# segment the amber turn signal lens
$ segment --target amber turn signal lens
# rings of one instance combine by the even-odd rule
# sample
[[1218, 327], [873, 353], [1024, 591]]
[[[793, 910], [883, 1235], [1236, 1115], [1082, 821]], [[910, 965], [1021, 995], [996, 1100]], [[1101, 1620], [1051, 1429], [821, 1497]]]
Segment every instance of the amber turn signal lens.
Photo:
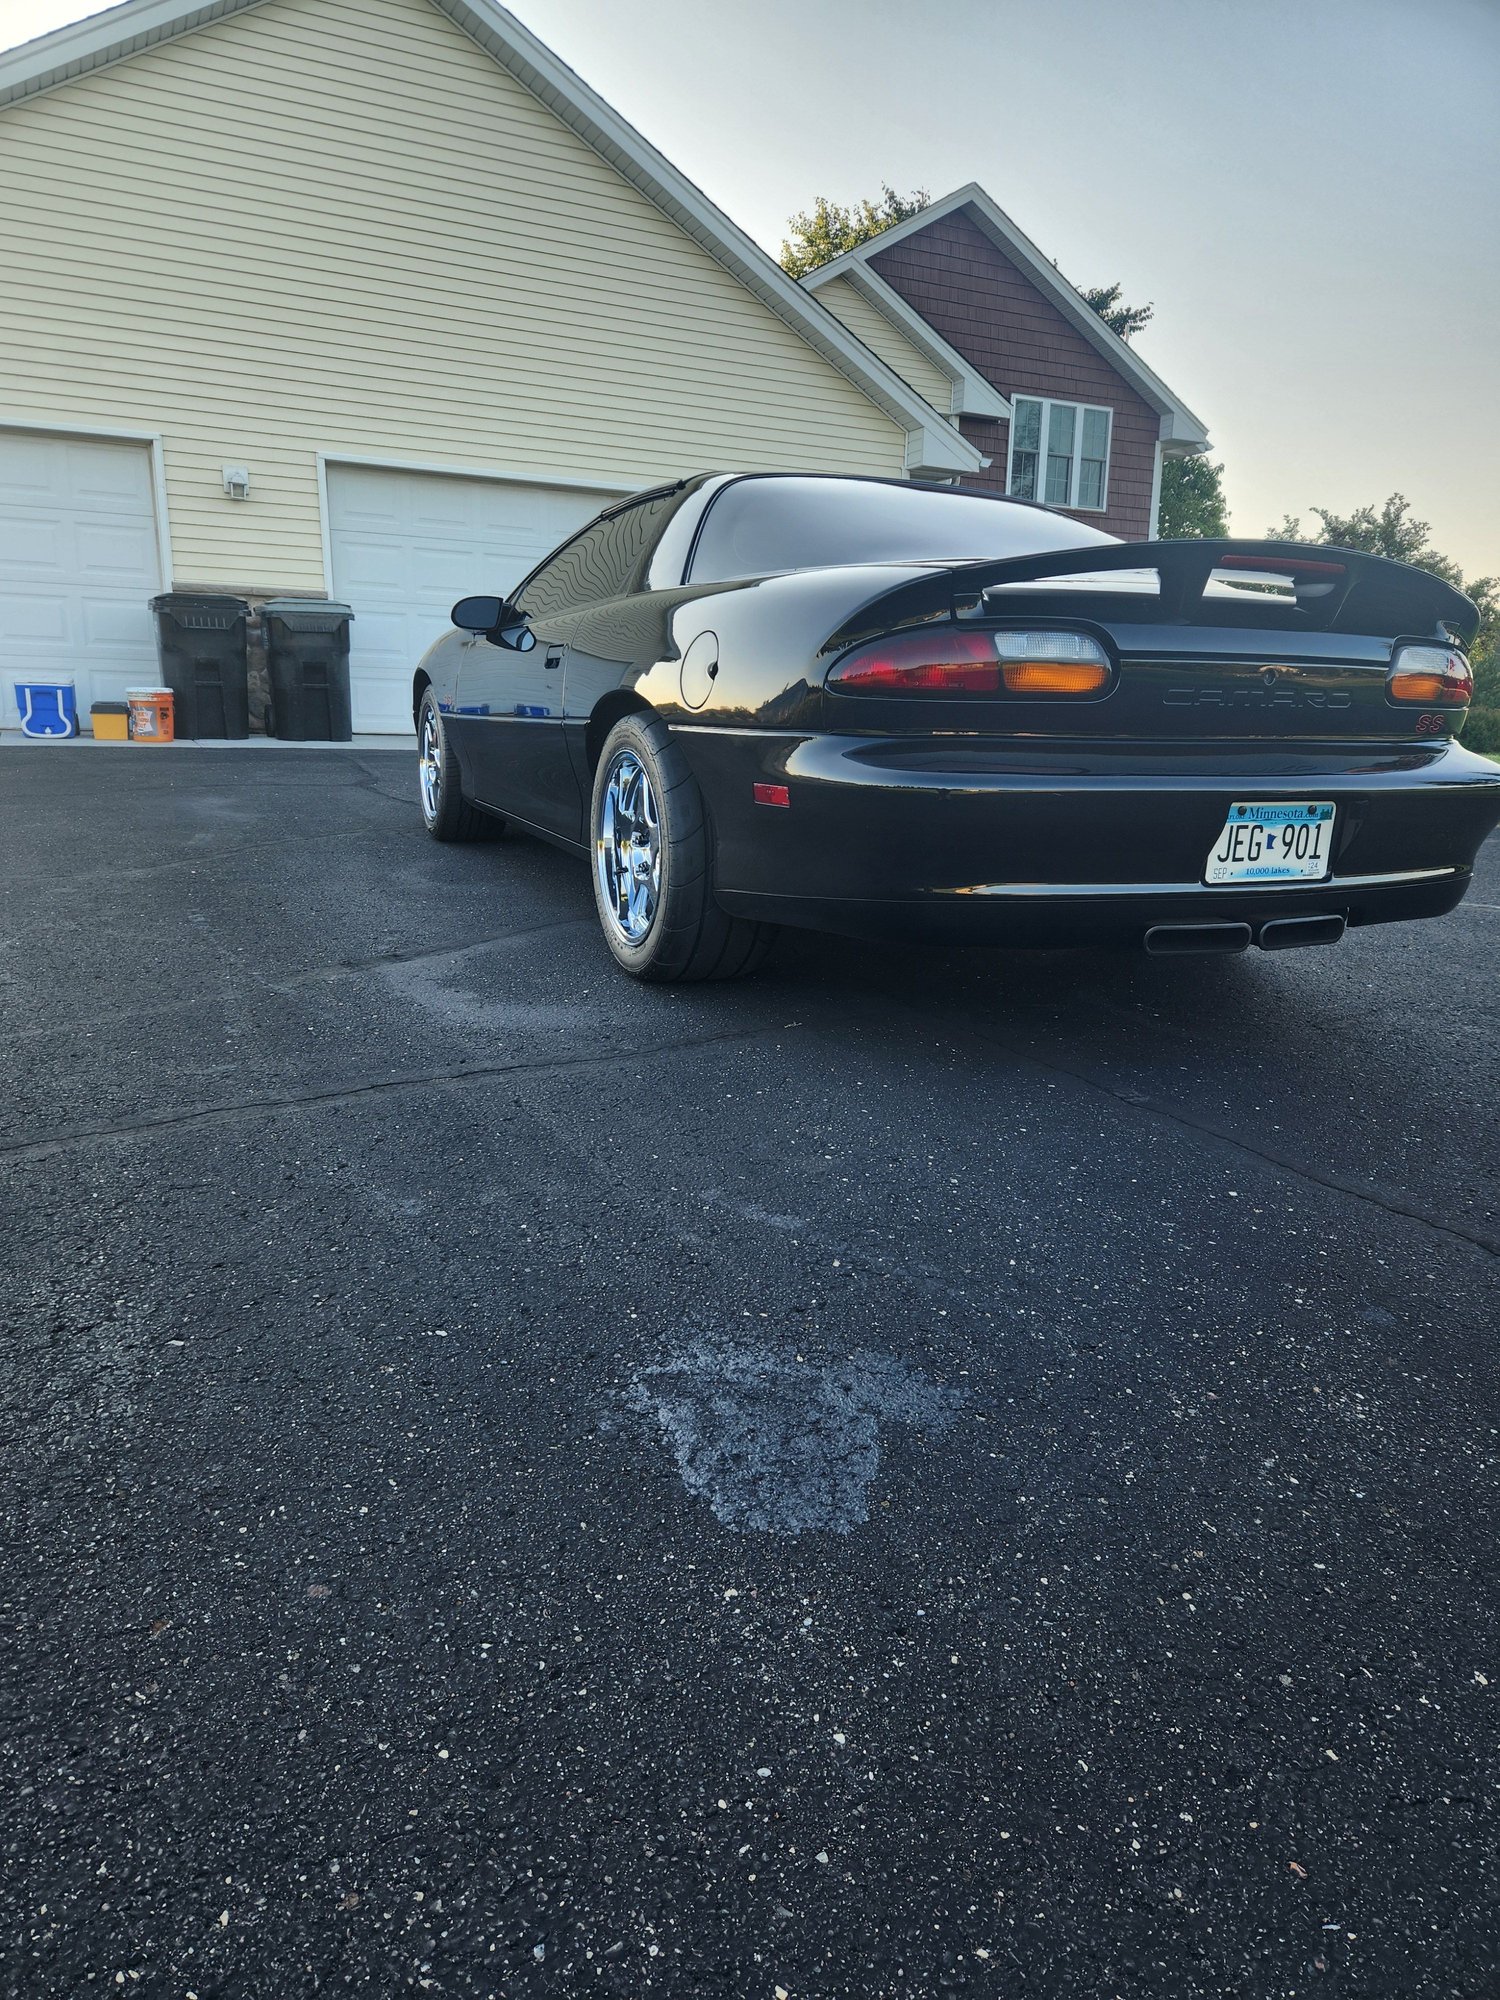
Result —
[[1426, 706], [1465, 706], [1471, 699], [1473, 683], [1472, 669], [1466, 658], [1457, 651], [1429, 645], [1409, 645], [1398, 649], [1388, 679], [1388, 693], [1392, 700]]
[[1394, 676], [1390, 684], [1390, 692], [1395, 699], [1423, 705], [1431, 705], [1445, 700], [1450, 692], [1443, 675], [1411, 672]]
[[1109, 680], [1109, 666], [1103, 662], [1028, 660], [1005, 660], [1002, 665], [1003, 683], [1009, 692], [1025, 695], [1078, 695], [1099, 691]]

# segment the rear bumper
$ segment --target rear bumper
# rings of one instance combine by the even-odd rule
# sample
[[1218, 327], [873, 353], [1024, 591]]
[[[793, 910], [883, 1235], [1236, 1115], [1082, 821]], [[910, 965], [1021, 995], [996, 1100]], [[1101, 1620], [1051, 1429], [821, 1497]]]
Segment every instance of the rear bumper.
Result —
[[[956, 905], [937, 896], [911, 901], [816, 898], [719, 890], [719, 901], [734, 914], [858, 938], [1039, 947], [1082, 945], [1146, 945], [1148, 934], [1179, 926], [1203, 929], [1221, 924], [1246, 929], [1243, 939], [1224, 950], [1264, 943], [1271, 949], [1292, 941], [1285, 934], [1266, 936], [1267, 928], [1292, 917], [1337, 916], [1349, 927], [1438, 916], [1454, 908], [1468, 889], [1470, 870], [1408, 880], [1358, 878], [1301, 889], [1274, 903], [1264, 890], [1181, 893], [1165, 885], [1141, 885], [1082, 895], [1052, 893], [1052, 885], [1036, 885], [1026, 898], [998, 894]], [[1218, 948], [1206, 938], [1181, 949]], [[1166, 941], [1152, 939], [1152, 949], [1166, 950]]]
[[[1462, 900], [1480, 841], [1500, 822], [1500, 768], [1458, 747], [1305, 746], [1268, 752], [1233, 746], [1179, 750], [1024, 746], [688, 728], [677, 732], [705, 794], [715, 829], [717, 894], [735, 913], [852, 935], [1021, 944], [1140, 943], [1154, 925], [1232, 923], [1259, 943], [1264, 926], [1295, 917], [1336, 914], [1354, 926], [1440, 915]], [[1200, 876], [1233, 802], [1253, 799], [1331, 799], [1337, 807], [1332, 878], [1324, 883], [1207, 888]], [[789, 807], [755, 805], [755, 783], [786, 786]]]

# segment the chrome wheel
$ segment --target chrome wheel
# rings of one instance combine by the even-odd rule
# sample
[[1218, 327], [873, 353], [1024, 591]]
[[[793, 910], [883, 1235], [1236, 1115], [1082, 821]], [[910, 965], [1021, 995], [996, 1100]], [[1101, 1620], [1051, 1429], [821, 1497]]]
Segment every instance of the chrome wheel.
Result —
[[622, 940], [638, 946], [648, 934], [656, 916], [661, 890], [661, 837], [658, 807], [646, 768], [633, 749], [618, 750], [610, 765], [600, 803], [600, 820], [596, 833], [596, 864], [601, 903]]
[[440, 809], [442, 796], [442, 768], [444, 748], [440, 721], [434, 708], [430, 704], [424, 708], [419, 742], [419, 784], [424, 814], [429, 824], [436, 821]]

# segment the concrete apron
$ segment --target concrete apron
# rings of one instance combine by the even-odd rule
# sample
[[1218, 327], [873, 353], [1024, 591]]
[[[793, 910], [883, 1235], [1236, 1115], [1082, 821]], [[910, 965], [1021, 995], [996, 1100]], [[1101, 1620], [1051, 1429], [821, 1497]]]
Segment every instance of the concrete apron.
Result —
[[175, 739], [170, 743], [99, 741], [89, 735], [47, 738], [29, 738], [18, 730], [0, 730], [0, 748], [23, 748], [40, 752], [75, 750], [85, 748], [112, 751], [146, 752], [196, 749], [246, 751], [271, 750], [364, 751], [379, 750], [407, 752], [413, 748], [414, 739], [402, 734], [356, 735], [348, 742], [320, 740], [300, 741], [253, 735], [243, 739]]

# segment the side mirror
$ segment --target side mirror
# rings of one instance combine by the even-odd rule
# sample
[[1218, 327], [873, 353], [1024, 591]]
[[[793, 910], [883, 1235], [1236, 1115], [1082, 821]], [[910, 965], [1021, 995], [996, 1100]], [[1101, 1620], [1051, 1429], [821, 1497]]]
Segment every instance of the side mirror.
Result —
[[452, 607], [451, 620], [456, 627], [473, 632], [487, 634], [499, 627], [507, 608], [505, 600], [492, 596], [471, 596], [460, 600]]
[[525, 653], [534, 648], [536, 641], [524, 615], [502, 598], [490, 596], [473, 596], [461, 600], [452, 608], [451, 621], [457, 628], [482, 634], [492, 643]]

